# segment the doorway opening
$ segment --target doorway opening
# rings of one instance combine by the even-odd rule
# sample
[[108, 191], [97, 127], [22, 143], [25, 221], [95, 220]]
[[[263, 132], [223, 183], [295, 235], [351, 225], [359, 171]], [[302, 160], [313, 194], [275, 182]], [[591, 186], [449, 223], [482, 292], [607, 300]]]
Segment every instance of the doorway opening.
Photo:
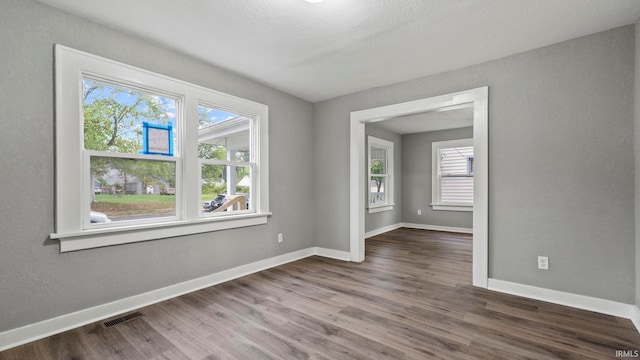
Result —
[[474, 183], [473, 188], [473, 251], [472, 282], [474, 286], [487, 288], [488, 283], [488, 102], [488, 86], [464, 91], [397, 104], [351, 112], [350, 149], [350, 251], [351, 261], [360, 262], [364, 260], [365, 248], [364, 234], [365, 230], [365, 208], [367, 201], [364, 186], [366, 156], [365, 145], [365, 124], [388, 120], [399, 117], [451, 107], [472, 105], [473, 110]]

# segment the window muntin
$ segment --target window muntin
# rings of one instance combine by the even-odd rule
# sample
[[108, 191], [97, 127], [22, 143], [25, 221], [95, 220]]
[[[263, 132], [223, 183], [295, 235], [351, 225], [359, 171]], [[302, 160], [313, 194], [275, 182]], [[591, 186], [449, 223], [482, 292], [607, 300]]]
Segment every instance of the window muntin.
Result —
[[393, 143], [389, 141], [370, 136], [368, 138], [368, 181], [369, 201], [368, 205], [370, 212], [392, 210], [393, 202]]
[[[212, 90], [59, 45], [56, 45], [56, 231], [50, 237], [61, 241], [60, 251], [69, 251], [262, 224], [266, 223], [269, 215], [268, 188], [268, 106]], [[139, 219], [113, 220], [107, 223], [92, 223], [94, 212], [91, 207], [97, 195], [109, 195], [102, 190], [110, 188], [105, 173], [125, 171], [114, 164], [125, 160], [145, 166], [168, 167], [175, 170], [173, 174], [158, 175], [156, 171], [144, 179], [144, 186], [112, 182], [114, 188], [120, 187], [154, 196], [158, 190], [174, 200], [163, 200], [174, 204], [157, 214], [150, 210]], [[217, 216], [203, 217], [201, 209], [201, 161], [224, 161], [226, 165], [242, 169], [249, 168], [247, 179], [251, 184], [247, 197], [251, 211], [236, 211], [233, 216]], [[246, 118], [244, 126], [249, 125], [249, 137], [241, 140], [249, 145], [248, 149], [236, 152], [233, 159], [201, 159], [198, 152], [199, 136], [198, 106], [203, 104], [217, 104], [214, 108]], [[125, 97], [142, 93], [163, 111], [155, 112], [158, 116], [135, 116], [110, 145], [104, 137], [85, 138], [92, 130], [89, 123], [85, 132], [84, 109], [99, 100], [118, 99], [125, 105], [132, 105]], [[171, 127], [174, 151], [157, 153], [141, 151], [140, 123], [146, 123], [154, 129]], [[85, 98], [85, 90], [96, 84], [110, 94], [99, 95], [95, 90]], [[207, 118], [204, 123], [223, 124], [231, 118], [218, 121]], [[116, 121], [101, 124], [106, 128]], [[110, 165], [99, 168], [101, 162]], [[149, 109], [139, 108], [140, 113]], [[232, 144], [227, 142], [225, 150]], [[124, 144], [120, 148], [113, 144]]]
[[[432, 203], [434, 210], [463, 210], [470, 211], [473, 205], [473, 139], [463, 139], [450, 141], [434, 142], [432, 145], [433, 156]], [[438, 208], [449, 206], [451, 208]]]

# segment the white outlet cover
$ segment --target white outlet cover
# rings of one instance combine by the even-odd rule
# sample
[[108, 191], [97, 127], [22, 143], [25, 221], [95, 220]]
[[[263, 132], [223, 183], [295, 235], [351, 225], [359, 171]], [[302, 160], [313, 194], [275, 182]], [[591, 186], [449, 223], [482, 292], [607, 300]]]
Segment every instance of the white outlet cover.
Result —
[[549, 261], [548, 257], [544, 256], [538, 256], [538, 269], [547, 270], [549, 269]]

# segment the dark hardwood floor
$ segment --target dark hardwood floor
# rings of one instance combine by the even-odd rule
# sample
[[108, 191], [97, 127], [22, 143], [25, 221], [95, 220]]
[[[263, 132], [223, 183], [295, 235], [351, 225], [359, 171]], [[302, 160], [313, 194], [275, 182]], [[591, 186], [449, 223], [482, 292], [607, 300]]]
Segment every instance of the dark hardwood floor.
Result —
[[105, 330], [98, 323], [89, 325], [0, 353], [1, 359], [315, 359], [616, 359], [616, 350], [640, 350], [640, 335], [629, 320], [493, 292], [471, 286], [471, 236], [467, 235], [410, 229], [399, 229], [368, 239], [366, 245], [366, 261], [360, 264], [315, 257], [304, 259], [140, 309], [143, 317]]

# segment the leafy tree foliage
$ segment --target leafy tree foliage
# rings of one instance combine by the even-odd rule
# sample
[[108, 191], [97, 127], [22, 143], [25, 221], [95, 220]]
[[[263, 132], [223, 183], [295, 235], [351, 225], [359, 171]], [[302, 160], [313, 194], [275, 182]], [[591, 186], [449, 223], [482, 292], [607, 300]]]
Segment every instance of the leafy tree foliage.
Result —
[[[85, 79], [83, 92], [84, 134], [84, 149], [122, 154], [136, 154], [142, 152], [142, 121], [165, 125], [171, 120], [166, 105], [159, 97], [140, 91], [117, 85], [89, 79]], [[103, 177], [115, 169], [122, 180], [117, 187], [126, 189], [126, 185], [134, 177], [143, 183], [143, 188], [149, 185], [166, 185], [175, 188], [175, 163], [160, 161], [136, 160], [96, 156], [91, 158], [91, 170], [93, 178], [102, 179], [103, 185], [107, 185]], [[203, 193], [214, 194], [227, 192], [225, 181], [229, 166], [204, 166], [202, 170]], [[202, 159], [211, 159], [226, 160], [227, 154], [225, 147], [212, 144], [200, 143], [198, 147], [198, 156]], [[199, 128], [204, 128], [213, 124], [207, 117], [206, 108], [201, 107], [198, 114]], [[249, 175], [249, 167], [235, 167], [237, 182]], [[236, 161], [249, 161], [249, 152], [237, 152]], [[237, 191], [249, 191], [244, 187], [237, 187]]]
[[[142, 122], [147, 121], [160, 124], [165, 124], [170, 120], [166, 107], [157, 96], [115, 85], [88, 79], [84, 81], [83, 101], [84, 125], [84, 149], [127, 154], [136, 154], [142, 150]], [[112, 170], [117, 170], [124, 183], [124, 188], [133, 176], [141, 180], [144, 186], [166, 182], [175, 187], [175, 171], [173, 163], [158, 161], [139, 161], [127, 159], [100, 157], [93, 157], [91, 161], [91, 172], [100, 178]]]

